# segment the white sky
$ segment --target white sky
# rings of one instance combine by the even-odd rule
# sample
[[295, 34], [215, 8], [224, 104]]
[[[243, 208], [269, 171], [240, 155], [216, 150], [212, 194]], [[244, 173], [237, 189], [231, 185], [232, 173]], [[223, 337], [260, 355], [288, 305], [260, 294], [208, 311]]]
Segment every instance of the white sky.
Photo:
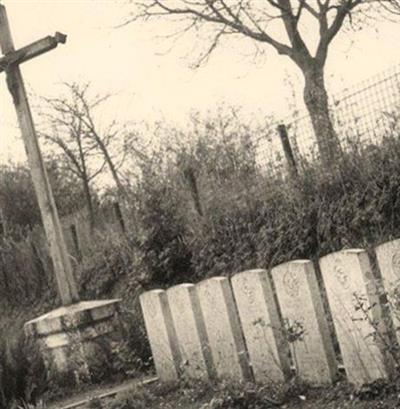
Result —
[[[197, 55], [193, 36], [189, 35], [180, 40], [169, 53], [164, 52], [173, 44], [158, 37], [164, 33], [175, 29], [169, 21], [130, 25], [116, 29], [128, 12], [123, 0], [50, 0], [46, 1], [26, 0], [2, 0], [6, 6], [16, 48], [58, 31], [69, 35], [66, 44], [23, 65], [23, 73], [28, 90], [39, 95], [56, 95], [61, 89], [60, 83], [64, 81], [90, 81], [94, 90], [100, 92], [117, 92], [107, 114], [122, 121], [150, 119], [183, 122], [191, 109], [212, 110], [220, 101], [242, 105], [247, 113], [257, 115], [275, 113], [279, 115], [287, 114], [286, 107], [290, 92], [284, 82], [288, 75], [296, 84], [296, 92], [301, 92], [301, 78], [297, 69], [286, 57], [279, 56], [271, 49], [266, 48], [267, 54], [255, 60], [245, 54], [251, 54], [251, 44], [247, 41], [232, 41], [218, 48], [207, 64], [196, 70], [189, 68]], [[397, 25], [388, 22], [370, 23], [364, 30], [351, 34], [342, 34], [334, 40], [327, 64], [326, 77], [330, 89], [339, 90], [399, 63], [400, 19]], [[0, 89], [0, 162], [25, 160], [12, 103], [2, 74]]]

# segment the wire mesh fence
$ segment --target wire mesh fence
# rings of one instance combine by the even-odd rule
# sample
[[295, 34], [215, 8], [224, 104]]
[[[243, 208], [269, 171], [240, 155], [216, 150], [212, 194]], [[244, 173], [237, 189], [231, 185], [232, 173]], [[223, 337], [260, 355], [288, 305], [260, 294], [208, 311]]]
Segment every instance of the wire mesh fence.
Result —
[[[400, 66], [396, 66], [355, 85], [341, 93], [333, 95], [330, 100], [330, 115], [343, 152], [350, 146], [356, 144], [362, 148], [371, 145], [379, 145], [384, 137], [394, 132], [397, 125], [400, 108]], [[273, 122], [265, 129], [265, 134], [254, 139], [258, 167], [261, 174], [268, 175], [284, 173], [288, 165], [286, 156], [278, 130], [279, 125], [285, 125], [295, 162], [299, 163], [303, 161], [312, 162], [319, 158], [318, 147], [310, 116], [304, 109], [295, 116], [289, 116], [279, 122]]]
[[[400, 66], [394, 67], [355, 85], [338, 94], [334, 94], [330, 100], [330, 115], [341, 145], [342, 150], [346, 151], [349, 146], [356, 144], [361, 148], [365, 148], [370, 145], [379, 145], [385, 137], [391, 134], [396, 130], [400, 105]], [[287, 129], [291, 147], [297, 162], [301, 160], [311, 162], [318, 159], [319, 155], [316, 139], [309, 114], [304, 112], [294, 117], [289, 117], [283, 121]], [[273, 124], [268, 133], [269, 137], [257, 140], [260, 166], [266, 166], [270, 169], [281, 169], [287, 166], [284, 153], [276, 131], [277, 124]]]
[[[251, 194], [262, 198], [264, 194], [272, 184], [280, 183], [293, 176], [293, 171], [301, 172], [303, 168], [318, 161], [320, 157], [316, 138], [310, 116], [304, 109], [295, 116], [290, 116], [280, 122], [270, 121], [262, 131], [250, 136], [251, 146], [254, 151], [254, 167], [231, 166], [228, 173], [223, 168], [223, 176], [215, 164], [214, 172], [217, 176], [208, 174], [203, 176], [199, 182], [201, 194], [206, 205], [217, 196], [224, 198], [228, 197], [232, 200], [236, 200]], [[332, 95], [330, 99], [330, 115], [340, 143], [342, 152], [347, 152], [352, 148], [356, 147], [358, 151], [378, 146], [389, 136], [394, 137], [399, 124], [400, 102], [400, 65], [392, 68], [351, 87], [338, 94]], [[284, 125], [285, 132], [278, 132], [279, 125]]]

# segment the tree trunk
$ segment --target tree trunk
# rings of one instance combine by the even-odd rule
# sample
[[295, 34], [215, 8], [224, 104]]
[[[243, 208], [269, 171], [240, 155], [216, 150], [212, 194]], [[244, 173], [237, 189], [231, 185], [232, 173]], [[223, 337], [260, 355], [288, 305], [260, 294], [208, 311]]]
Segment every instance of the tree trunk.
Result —
[[328, 102], [328, 97], [325, 85], [324, 78], [323, 67], [316, 67], [314, 64], [310, 67], [302, 71], [305, 77], [304, 100], [310, 116], [318, 147], [322, 164], [327, 168], [332, 167], [335, 163], [341, 152], [339, 139], [333, 127], [332, 121], [330, 116]]
[[187, 166], [184, 170], [183, 172], [186, 179], [189, 185], [191, 194], [195, 207], [196, 210], [200, 216], [204, 215], [200, 198], [197, 181], [194, 170], [191, 166]]
[[88, 172], [85, 154], [83, 149], [82, 142], [81, 121], [79, 124], [79, 130], [75, 133], [78, 146], [79, 150], [79, 154], [80, 166], [77, 166], [77, 170], [79, 171], [82, 181], [88, 215], [89, 221], [90, 234], [93, 234], [94, 230], [95, 221], [93, 205], [92, 198], [89, 185], [90, 179]]
[[125, 193], [125, 190], [120, 180], [117, 170], [109, 153], [107, 148], [101, 139], [96, 133], [94, 136], [99, 147], [102, 152], [105, 159], [112, 175], [113, 179], [115, 183], [120, 197], [124, 198], [123, 197]]
[[109, 155], [107, 150], [105, 150], [104, 155], [107, 162], [113, 178], [118, 190], [119, 194], [122, 196], [124, 195], [125, 191], [123, 186], [120, 180], [118, 173], [112, 160], [110, 156]]

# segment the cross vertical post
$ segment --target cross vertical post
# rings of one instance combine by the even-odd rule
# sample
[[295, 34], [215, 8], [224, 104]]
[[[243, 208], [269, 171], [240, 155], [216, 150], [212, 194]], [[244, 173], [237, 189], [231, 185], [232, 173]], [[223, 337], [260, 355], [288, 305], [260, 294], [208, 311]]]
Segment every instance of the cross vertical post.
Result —
[[14, 46], [4, 5], [0, 5], [0, 47], [5, 57], [1, 58], [0, 72], [4, 70], [6, 74], [8, 87], [13, 99], [28, 161], [45, 231], [50, 247], [50, 251], [54, 267], [59, 296], [63, 305], [69, 305], [79, 301], [78, 291], [72, 268], [52, 191], [40, 149], [26, 92], [19, 64], [56, 47], [59, 42], [65, 42], [66, 37], [58, 33], [55, 37], [48, 37], [16, 51]]

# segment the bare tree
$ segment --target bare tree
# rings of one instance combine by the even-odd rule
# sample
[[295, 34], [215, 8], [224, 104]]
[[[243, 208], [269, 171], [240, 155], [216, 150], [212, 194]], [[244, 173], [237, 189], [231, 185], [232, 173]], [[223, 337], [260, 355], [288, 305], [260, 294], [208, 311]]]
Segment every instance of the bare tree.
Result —
[[[208, 0], [134, 0], [138, 6], [128, 23], [139, 18], [164, 17], [173, 16], [183, 24], [182, 33], [192, 29], [196, 30], [207, 23], [213, 40], [202, 58], [207, 58], [216, 47], [222, 37], [235, 34], [244, 36], [253, 40], [258, 44], [265, 44], [273, 48], [280, 54], [289, 57], [300, 69], [304, 77], [304, 101], [310, 115], [322, 161], [327, 167], [332, 164], [340, 151], [340, 145], [329, 114], [328, 98], [324, 77], [324, 69], [330, 45], [347, 20], [351, 21], [355, 10], [362, 11], [362, 6], [369, 7], [373, 1], [369, 0]], [[315, 49], [306, 43], [302, 28], [315, 26], [318, 39]], [[385, 0], [376, 3], [385, 3]], [[389, 0], [395, 3], [398, 0]]]
[[400, 13], [400, 0], [383, 0], [382, 3], [382, 4], [390, 13], [399, 15]]
[[89, 84], [87, 84], [80, 86], [76, 84], [67, 84], [74, 98], [78, 100], [79, 109], [76, 113], [80, 115], [88, 133], [88, 137], [94, 142], [106, 161], [108, 167], [119, 193], [124, 194], [124, 189], [118, 170], [124, 161], [126, 152], [123, 148], [123, 140], [118, 140], [120, 148], [117, 154], [118, 158], [118, 163], [111, 153], [109, 148], [112, 142], [118, 138], [120, 131], [116, 121], [112, 121], [102, 130], [96, 124], [94, 119], [93, 112], [97, 107], [108, 99], [111, 95], [97, 96], [90, 98], [89, 93]]
[[82, 84], [72, 83], [65, 83], [68, 93], [68, 97], [63, 97], [47, 99], [59, 115], [64, 115], [74, 120], [80, 126], [80, 130], [90, 148], [90, 152], [103, 158], [108, 168], [120, 195], [124, 194], [124, 188], [119, 174], [119, 170], [125, 159], [126, 152], [124, 148], [124, 142], [121, 134], [122, 132], [115, 120], [108, 121], [106, 125], [101, 126], [95, 116], [95, 112], [103, 103], [109, 99], [111, 95], [91, 95], [89, 83]]
[[53, 145], [59, 148], [64, 156], [64, 160], [60, 161], [59, 165], [64, 166], [65, 170], [77, 176], [82, 183], [83, 190], [85, 197], [89, 221], [91, 230], [94, 229], [95, 221], [95, 217], [91, 189], [90, 185], [93, 179], [103, 171], [106, 164], [105, 160], [98, 164], [98, 156], [97, 147], [88, 135], [86, 128], [81, 116], [77, 114], [79, 101], [74, 96], [71, 100], [54, 98], [56, 99], [46, 98], [49, 108], [46, 112], [42, 114], [46, 119], [45, 130], [39, 132], [40, 136]]

